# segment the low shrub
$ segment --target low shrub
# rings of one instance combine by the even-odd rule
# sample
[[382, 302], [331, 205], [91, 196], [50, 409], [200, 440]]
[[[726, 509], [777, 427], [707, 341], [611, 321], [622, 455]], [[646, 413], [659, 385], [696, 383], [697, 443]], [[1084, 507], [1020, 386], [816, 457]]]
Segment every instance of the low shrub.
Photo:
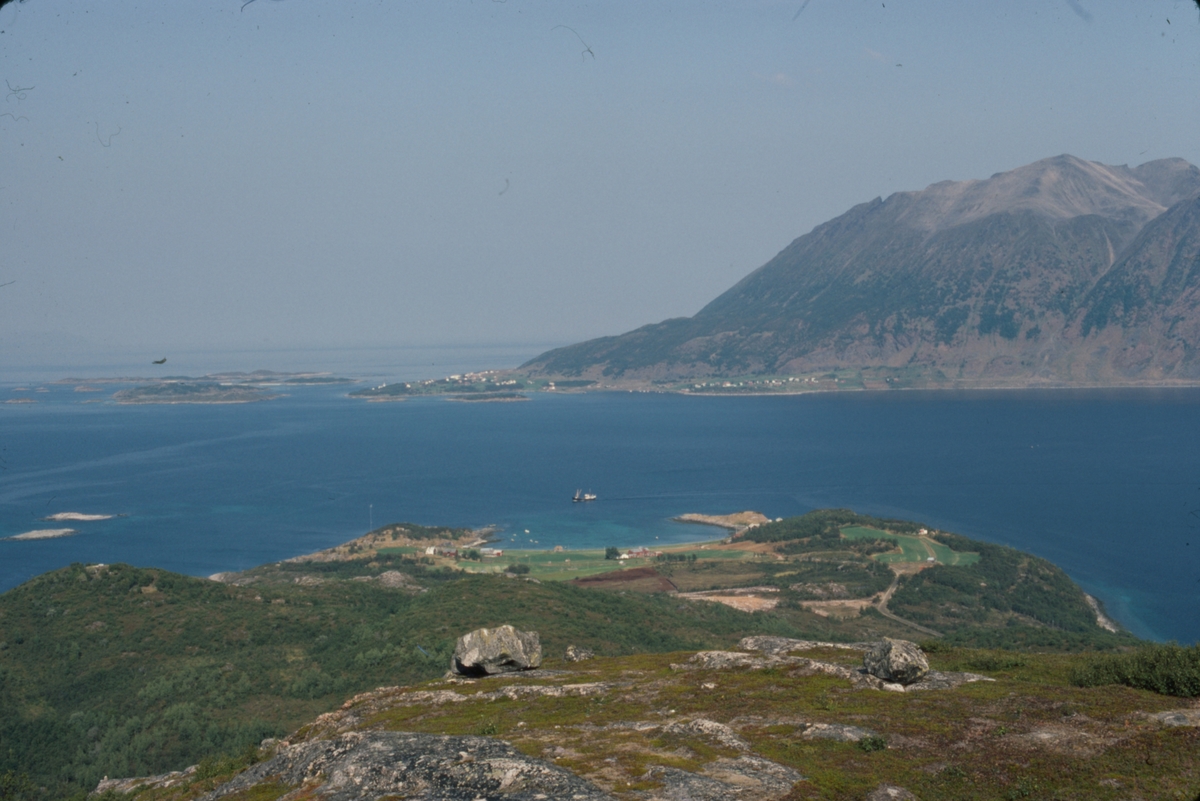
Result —
[[884, 750], [888, 747], [886, 741], [883, 737], [876, 735], [868, 735], [858, 741], [857, 746], [860, 750], [869, 753]]
[[1165, 644], [1147, 644], [1127, 653], [1099, 656], [1091, 659], [1073, 670], [1069, 679], [1074, 685], [1086, 687], [1113, 684], [1121, 684], [1135, 688], [1150, 690], [1161, 694], [1182, 697], [1200, 697], [1200, 645], [1184, 647], [1172, 642]]

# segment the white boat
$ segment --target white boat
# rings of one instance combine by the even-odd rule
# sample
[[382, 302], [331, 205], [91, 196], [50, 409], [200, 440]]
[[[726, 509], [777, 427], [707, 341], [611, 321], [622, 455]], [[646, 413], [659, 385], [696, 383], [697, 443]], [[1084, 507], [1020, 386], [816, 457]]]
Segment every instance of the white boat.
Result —
[[575, 494], [571, 500], [576, 503], [581, 502], [594, 501], [598, 497], [594, 494], [582, 493], [578, 488]]

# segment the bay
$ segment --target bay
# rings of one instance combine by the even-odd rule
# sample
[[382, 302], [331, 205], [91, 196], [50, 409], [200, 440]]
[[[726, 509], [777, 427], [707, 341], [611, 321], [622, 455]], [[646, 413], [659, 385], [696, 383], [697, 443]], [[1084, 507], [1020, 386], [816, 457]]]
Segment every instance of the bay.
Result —
[[[63, 539], [0, 542], [0, 591], [70, 562], [129, 562], [202, 575], [248, 567], [337, 544], [389, 521], [476, 527], [495, 523], [508, 547], [585, 547], [650, 545], [721, 536], [717, 530], [671, 522], [678, 514], [755, 509], [776, 518], [831, 505], [909, 519], [1035, 553], [1060, 565], [1133, 633], [1158, 640], [1200, 641], [1200, 389], [848, 393], [779, 397], [695, 397], [639, 393], [541, 394], [526, 402], [469, 404], [432, 399], [370, 404], [345, 397], [346, 387], [310, 388], [268, 403], [223, 406], [82, 404], [71, 386], [47, 385], [34, 404], [0, 404], [0, 538], [42, 528], [71, 526], [79, 533]], [[39, 519], [61, 511], [126, 515], [103, 521], [51, 524]], [[576, 488], [598, 494], [594, 504], [571, 504]]]

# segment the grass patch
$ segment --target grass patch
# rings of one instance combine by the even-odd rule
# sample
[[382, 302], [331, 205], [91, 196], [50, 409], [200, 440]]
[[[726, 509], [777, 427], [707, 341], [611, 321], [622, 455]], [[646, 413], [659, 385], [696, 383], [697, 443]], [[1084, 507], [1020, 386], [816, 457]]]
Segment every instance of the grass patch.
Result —
[[897, 534], [866, 526], [846, 526], [841, 529], [841, 536], [851, 541], [870, 540], [880, 540], [894, 542], [899, 548], [901, 553], [889, 552], [877, 554], [873, 557], [884, 564], [897, 563], [912, 563], [927, 562], [930, 557], [934, 558], [938, 564], [951, 565], [971, 565], [979, 561], [980, 554], [972, 552], [958, 552], [945, 545], [927, 537]]

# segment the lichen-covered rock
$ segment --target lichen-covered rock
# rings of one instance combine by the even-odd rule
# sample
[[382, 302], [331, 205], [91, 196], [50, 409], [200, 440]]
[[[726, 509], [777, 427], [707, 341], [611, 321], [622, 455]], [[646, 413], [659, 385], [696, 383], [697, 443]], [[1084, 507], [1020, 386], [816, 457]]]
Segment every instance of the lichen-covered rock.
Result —
[[510, 625], [505, 625], [492, 629], [478, 629], [460, 637], [457, 642], [451, 665], [452, 672], [462, 675], [477, 676], [511, 672], [536, 668], [541, 664], [542, 656], [540, 641], [537, 632], [520, 632]]
[[862, 651], [868, 651], [874, 643], [866, 642], [838, 643], [796, 639], [770, 635], [753, 635], [742, 639], [738, 644], [739, 649], [750, 651], [759, 651], [768, 655], [785, 655], [792, 651], [822, 648], [833, 648]]
[[652, 797], [676, 801], [728, 801], [732, 799], [751, 799], [755, 801], [774, 801], [788, 795], [796, 782], [804, 780], [804, 776], [791, 768], [754, 755], [744, 755], [734, 759], [720, 758], [705, 766], [701, 774], [666, 766], [653, 766], [643, 777], [659, 784]]
[[739, 751], [751, 751], [750, 743], [741, 737], [728, 726], [712, 720], [698, 718], [693, 720], [684, 722], [673, 722], [663, 727], [662, 731], [666, 734], [688, 737], [701, 736], [715, 741], [724, 747]]
[[594, 658], [595, 655], [593, 650], [588, 648], [574, 645], [569, 645], [565, 652], [564, 659], [568, 662], [579, 662]]
[[110, 779], [106, 777], [97, 784], [94, 794], [99, 795], [109, 792], [120, 794], [126, 794], [144, 790], [172, 788], [191, 780], [198, 767], [194, 765], [182, 770], [151, 776], [120, 779]]
[[839, 742], [852, 742], [856, 743], [868, 737], [875, 736], [873, 731], [846, 724], [811, 723], [802, 727], [801, 736], [805, 739], [818, 739], [831, 740]]
[[886, 638], [871, 647], [864, 656], [863, 665], [866, 672], [886, 682], [908, 685], [917, 682], [929, 672], [929, 663], [920, 647], [909, 641]]
[[1200, 727], [1200, 709], [1194, 708], [1184, 708], [1171, 710], [1149, 715], [1150, 718], [1168, 727]]
[[609, 801], [610, 797], [586, 780], [541, 759], [526, 756], [504, 742], [485, 737], [460, 737], [398, 732], [351, 732], [330, 740], [316, 740], [286, 747], [270, 760], [257, 764], [202, 798], [211, 801], [269, 784], [304, 789], [305, 796], [330, 801], [373, 801], [384, 798], [404, 798], [413, 801], [472, 801], [479, 798], [525, 801], [536, 799], [569, 799], [573, 801]]

